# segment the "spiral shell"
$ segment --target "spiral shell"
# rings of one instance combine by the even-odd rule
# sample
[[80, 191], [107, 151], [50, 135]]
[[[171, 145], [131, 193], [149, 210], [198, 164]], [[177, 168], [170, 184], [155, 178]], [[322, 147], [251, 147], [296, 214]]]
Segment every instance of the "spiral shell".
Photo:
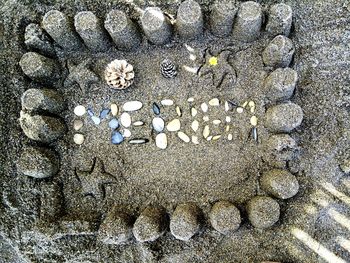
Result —
[[134, 73], [133, 66], [130, 64], [125, 60], [118, 60], [116, 59], [107, 65], [105, 72], [105, 79], [108, 85], [109, 85], [113, 88], [118, 89], [125, 89], [132, 85], [134, 80]]

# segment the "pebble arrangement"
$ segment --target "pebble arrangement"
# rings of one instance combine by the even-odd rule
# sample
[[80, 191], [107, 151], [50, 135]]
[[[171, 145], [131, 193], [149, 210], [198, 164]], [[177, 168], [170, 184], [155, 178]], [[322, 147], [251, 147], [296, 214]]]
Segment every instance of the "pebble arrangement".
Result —
[[[297, 150], [297, 143], [289, 134], [299, 127], [303, 118], [302, 108], [290, 100], [294, 93], [298, 77], [297, 73], [289, 67], [295, 51], [292, 41], [288, 38], [292, 22], [292, 10], [287, 4], [275, 4], [270, 8], [265, 30], [273, 38], [262, 53], [263, 63], [272, 70], [263, 83], [270, 105], [264, 117], [264, 124], [272, 135], [264, 144], [268, 156], [266, 162], [270, 165], [270, 169], [261, 175], [260, 186], [264, 194], [253, 197], [246, 205], [246, 211], [250, 224], [261, 229], [272, 227], [280, 219], [280, 206], [276, 199], [285, 200], [296, 195], [299, 188], [298, 179], [285, 168], [288, 161], [292, 160]], [[42, 21], [42, 28], [37, 24], [29, 24], [25, 31], [25, 44], [32, 52], [25, 53], [19, 63], [25, 75], [35, 82], [50, 85], [60, 79], [61, 67], [58, 62], [50, 57], [55, 53], [55, 47], [50, 41], [51, 37], [60, 48], [68, 51], [81, 50], [84, 46], [93, 52], [103, 52], [112, 46], [108, 33], [118, 50], [131, 51], [140, 46], [142, 39], [142, 34], [124, 12], [117, 10], [110, 11], [106, 16], [103, 27], [98, 18], [90, 11], [79, 12], [74, 18], [73, 28], [66, 15], [59, 11], [53, 10], [45, 14]], [[46, 147], [28, 147], [23, 151], [18, 164], [18, 171], [25, 175], [40, 179], [54, 176], [59, 170], [59, 156], [48, 146], [67, 132], [65, 122], [58, 116], [65, 108], [65, 104], [57, 90], [43, 89], [28, 89], [22, 96], [22, 108], [19, 121], [25, 135], [30, 139], [42, 143]], [[172, 235], [177, 239], [186, 241], [194, 237], [203, 226], [201, 209], [192, 203], [184, 203], [177, 206], [170, 219], [164, 208], [151, 206], [143, 210], [135, 222], [128, 213], [113, 206], [98, 229], [98, 239], [107, 244], [123, 244], [133, 237], [140, 242], [148, 242], [155, 241], [165, 233], [169, 225]], [[252, 1], [243, 2], [238, 5], [234, 2], [216, 1], [212, 8], [209, 24], [211, 33], [219, 37], [226, 37], [232, 33], [234, 37], [244, 42], [256, 40], [260, 34], [263, 21], [263, 13], [260, 4]], [[117, 145], [123, 143], [127, 137], [130, 144], [146, 144], [150, 138], [132, 138], [132, 127], [146, 125], [144, 120], [133, 120], [131, 113], [142, 108], [144, 103], [137, 101], [127, 101], [123, 105], [111, 104], [109, 108], [98, 112], [84, 105], [77, 105], [73, 110], [78, 119], [74, 120], [73, 127], [76, 132], [72, 138], [77, 145], [83, 144], [85, 137], [79, 132], [85, 123], [81, 119], [87, 115], [95, 125], [100, 125], [101, 121], [108, 120], [108, 125], [111, 130], [111, 143]], [[199, 144], [201, 138], [207, 141], [215, 141], [224, 138], [223, 134], [212, 134], [209, 124], [204, 125], [200, 136], [187, 134], [181, 130], [182, 124], [180, 119], [185, 110], [171, 98], [152, 103], [153, 118], [150, 122], [155, 134], [155, 145], [162, 150], [168, 147], [168, 137], [165, 131], [176, 132], [179, 139], [185, 143]], [[238, 114], [246, 112], [250, 113], [251, 136], [253, 140], [258, 141], [258, 127], [261, 119], [256, 116], [256, 102], [248, 100], [239, 105], [229, 100], [220, 101], [217, 97], [205, 102], [201, 102], [189, 111], [193, 119], [191, 127], [194, 133], [199, 132], [201, 122], [209, 123], [209, 116], [205, 115], [202, 120], [196, 119], [199, 111], [207, 113], [211, 107], [222, 107], [227, 112]], [[157, 45], [167, 44], [172, 39], [174, 26], [158, 7], [147, 8], [140, 19], [140, 24], [144, 35], [150, 43]], [[187, 40], [200, 37], [204, 29], [204, 21], [200, 5], [192, 0], [186, 0], [180, 4], [177, 15], [176, 26], [180, 38]], [[224, 235], [236, 231], [242, 223], [241, 212], [232, 202], [222, 200], [214, 204], [208, 217], [213, 228]], [[109, 84], [118, 89], [129, 87], [133, 81], [134, 74], [132, 66], [123, 61], [114, 61], [108, 74]], [[161, 72], [165, 78], [172, 78], [179, 74], [174, 63], [166, 60], [161, 67]], [[234, 116], [228, 113], [224, 120], [212, 120], [213, 126], [226, 122], [225, 135], [228, 141], [234, 139], [229, 128]], [[172, 107], [179, 118], [167, 121], [161, 117], [162, 107]], [[86, 74], [92, 76], [96, 82], [96, 75], [89, 70], [84, 70]], [[210, 65], [216, 65], [217, 59], [209, 58]], [[113, 73], [120, 66], [127, 72]], [[188, 103], [193, 103], [195, 98], [188, 98]], [[51, 193], [57, 192], [53, 187]]]

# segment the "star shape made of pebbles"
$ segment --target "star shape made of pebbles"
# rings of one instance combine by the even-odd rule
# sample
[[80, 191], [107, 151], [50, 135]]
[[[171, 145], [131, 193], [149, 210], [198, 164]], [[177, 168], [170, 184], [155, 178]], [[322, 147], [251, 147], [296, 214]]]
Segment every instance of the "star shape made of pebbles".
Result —
[[[82, 190], [84, 195], [91, 195], [98, 200], [103, 200], [105, 197], [105, 185], [112, 184], [117, 184], [117, 178], [110, 174], [105, 171], [104, 165], [102, 161], [98, 158], [94, 158], [92, 167], [90, 171], [81, 171], [76, 169], [76, 174], [81, 184]], [[124, 179], [121, 174], [121, 179]]]
[[220, 89], [225, 80], [229, 80], [233, 85], [236, 81], [236, 71], [228, 61], [228, 58], [231, 53], [232, 52], [227, 50], [221, 51], [216, 57], [207, 49], [205, 53], [204, 64], [200, 68], [198, 72], [199, 77], [205, 76], [209, 74], [211, 75], [213, 85], [217, 88]]
[[64, 83], [67, 86], [74, 84], [72, 83], [77, 83], [82, 91], [85, 93], [92, 83], [96, 83], [99, 81], [99, 77], [88, 67], [91, 63], [91, 59], [88, 59], [77, 65], [69, 61], [68, 60], [67, 65], [69, 73]]

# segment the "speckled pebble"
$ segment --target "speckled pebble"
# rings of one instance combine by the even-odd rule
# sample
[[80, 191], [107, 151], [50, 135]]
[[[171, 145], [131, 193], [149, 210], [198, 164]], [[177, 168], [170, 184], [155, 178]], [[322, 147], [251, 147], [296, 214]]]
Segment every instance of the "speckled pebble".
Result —
[[236, 231], [239, 227], [241, 223], [241, 217], [240, 212], [236, 207], [236, 206], [231, 203], [227, 201], [220, 201], [215, 203], [210, 212], [209, 219], [210, 217], [210, 222], [214, 229], [221, 233], [227, 235], [225, 234]]
[[247, 212], [250, 223], [255, 227], [261, 229], [268, 228], [272, 226], [279, 220], [280, 214], [280, 207], [277, 201], [270, 197], [264, 196], [256, 196], [249, 201], [247, 205]]
[[86, 112], [86, 110], [84, 106], [80, 105], [79, 105], [75, 107], [74, 110], [74, 114], [77, 116], [83, 116]]
[[80, 134], [74, 134], [74, 135], [73, 139], [76, 144], [79, 145], [83, 144], [84, 140], [85, 140], [84, 135]]

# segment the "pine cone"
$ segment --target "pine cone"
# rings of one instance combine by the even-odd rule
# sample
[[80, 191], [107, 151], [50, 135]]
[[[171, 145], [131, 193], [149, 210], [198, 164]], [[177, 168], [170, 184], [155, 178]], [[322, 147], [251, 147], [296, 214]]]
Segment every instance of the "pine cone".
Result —
[[134, 80], [134, 73], [133, 66], [130, 64], [125, 60], [113, 60], [106, 68], [105, 75], [105, 79], [107, 83], [107, 84], [116, 89], [125, 89], [132, 85]]
[[177, 71], [176, 66], [173, 62], [167, 59], [165, 59], [161, 64], [161, 71], [162, 75], [166, 78], [173, 78], [177, 75]]

